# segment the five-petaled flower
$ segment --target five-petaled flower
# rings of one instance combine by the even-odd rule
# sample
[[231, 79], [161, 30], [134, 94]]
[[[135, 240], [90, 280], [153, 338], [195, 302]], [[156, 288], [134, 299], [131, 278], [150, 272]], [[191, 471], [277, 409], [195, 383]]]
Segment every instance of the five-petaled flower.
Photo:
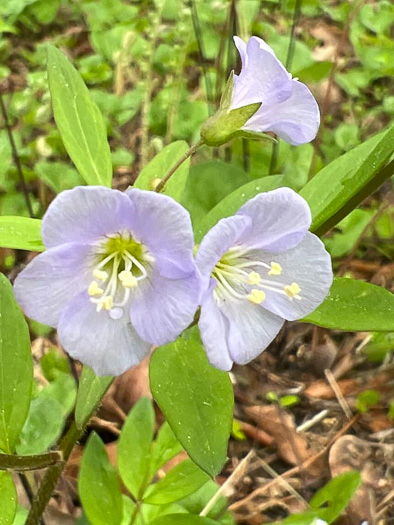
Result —
[[311, 215], [309, 207], [305, 200], [290, 188], [281, 188], [266, 193], [262, 193], [247, 202], [234, 216], [220, 220], [207, 234], [202, 241], [196, 257], [196, 262], [202, 277], [201, 313], [199, 323], [201, 337], [211, 364], [222, 370], [230, 370], [233, 363], [246, 364], [255, 358], [275, 337], [286, 320], [294, 320], [302, 318], [317, 308], [327, 295], [333, 280], [330, 257], [321, 241], [308, 230], [311, 223]]
[[242, 64], [241, 72], [229, 79], [230, 85], [226, 87], [222, 100], [221, 109], [203, 125], [201, 132], [202, 139], [206, 144], [216, 146], [224, 143], [236, 136], [242, 135], [242, 131], [256, 133], [273, 132], [287, 142], [293, 145], [300, 145], [312, 141], [316, 136], [320, 122], [320, 113], [316, 100], [306, 85], [300, 82], [289, 73], [278, 59], [270, 46], [263, 40], [255, 36], [251, 37], [247, 44], [235, 35], [234, 41], [240, 55]]
[[60, 194], [49, 207], [42, 222], [42, 237], [47, 251], [37, 256], [17, 277], [14, 287], [16, 298], [27, 315], [33, 319], [57, 328], [60, 341], [68, 353], [93, 369], [97, 375], [117, 375], [137, 364], [147, 355], [152, 344], [161, 345], [175, 339], [192, 321], [198, 303], [200, 283], [193, 257], [193, 235], [189, 215], [184, 208], [169, 197], [152, 192], [132, 189], [124, 193], [105, 187], [75, 187]]

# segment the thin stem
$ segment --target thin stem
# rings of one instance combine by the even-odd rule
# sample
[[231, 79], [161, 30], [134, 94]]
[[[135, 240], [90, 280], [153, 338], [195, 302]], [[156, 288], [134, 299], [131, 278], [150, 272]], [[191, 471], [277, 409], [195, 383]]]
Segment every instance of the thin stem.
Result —
[[0, 104], [1, 112], [3, 117], [5, 128], [7, 132], [12, 152], [12, 156], [17, 170], [25, 200], [26, 205], [29, 214], [32, 219], [34, 216], [32, 205], [21, 165], [13, 135], [12, 129], [9, 121], [7, 111], [2, 95], [0, 93]]
[[[34, 498], [34, 494], [32, 490], [28, 479], [26, 475], [22, 472], [21, 471], [18, 475], [20, 480], [30, 504], [31, 505]], [[42, 516], [40, 520], [40, 525], [46, 525], [44, 520]]]
[[64, 469], [67, 461], [75, 445], [84, 432], [84, 428], [79, 430], [74, 421], [64, 437], [59, 448], [63, 456], [63, 461], [49, 467], [35, 496], [28, 516], [25, 525], [38, 525], [41, 517], [50, 499], [58, 481], [58, 480]]
[[171, 177], [175, 172], [188, 158], [192, 156], [199, 147], [204, 143], [200, 140], [185, 153], [167, 173], [162, 180], [158, 183], [154, 189], [155, 192], [161, 192], [164, 188], [166, 184]]
[[63, 457], [61, 452], [55, 451], [44, 454], [21, 456], [6, 454], [0, 454], [0, 470], [12, 470], [21, 471], [38, 470], [53, 465], [62, 461]]
[[[291, 69], [293, 60], [296, 40], [295, 39], [295, 32], [298, 22], [301, 11], [302, 4], [302, 0], [296, 0], [293, 16], [293, 20], [291, 30], [290, 40], [287, 54], [286, 63], [286, 69], [289, 70]], [[269, 170], [269, 174], [273, 174], [276, 167], [279, 149], [279, 141], [273, 144], [271, 159]]]

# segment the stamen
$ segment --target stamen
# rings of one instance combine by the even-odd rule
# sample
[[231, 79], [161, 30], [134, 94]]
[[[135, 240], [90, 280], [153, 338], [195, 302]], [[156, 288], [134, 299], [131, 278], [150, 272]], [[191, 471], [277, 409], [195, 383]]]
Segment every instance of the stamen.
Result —
[[293, 298], [301, 299], [302, 298], [298, 295], [301, 290], [298, 284], [299, 283], [294, 282], [290, 285], [288, 285], [284, 287], [284, 288], [286, 295], [292, 299]]
[[97, 312], [100, 312], [102, 309], [107, 310], [111, 310], [113, 306], [113, 300], [112, 296], [107, 296], [99, 301], [97, 304], [97, 309], [96, 307]]
[[264, 291], [256, 289], [252, 289], [250, 293], [247, 297], [247, 298], [251, 303], [256, 304], [260, 304], [265, 300], [266, 296], [266, 293], [265, 295]]
[[281, 275], [282, 271], [282, 268], [280, 264], [275, 262], [271, 262], [271, 269], [268, 273], [269, 276]]
[[96, 281], [92, 281], [89, 286], [88, 291], [89, 296], [93, 297], [102, 295], [104, 292], [104, 290], [99, 287], [97, 282]]
[[261, 279], [261, 277], [259, 273], [254, 271], [251, 271], [248, 276], [248, 280], [249, 284], [255, 285], [260, 283]]
[[103, 282], [105, 282], [106, 281], [108, 277], [108, 273], [105, 271], [104, 271], [97, 268], [93, 270], [93, 276], [97, 279]]
[[128, 270], [122, 270], [124, 271], [120, 272], [118, 276], [120, 281], [122, 282], [123, 287], [128, 288], [132, 288], [136, 286], [137, 286], [138, 282], [137, 278]]

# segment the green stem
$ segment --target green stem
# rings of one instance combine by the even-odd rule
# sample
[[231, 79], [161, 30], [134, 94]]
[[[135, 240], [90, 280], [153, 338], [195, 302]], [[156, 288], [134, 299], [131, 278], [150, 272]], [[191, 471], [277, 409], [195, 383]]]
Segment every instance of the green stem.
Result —
[[54, 465], [63, 461], [63, 456], [61, 452], [57, 451], [53, 451], [45, 454], [21, 456], [6, 454], [0, 454], [0, 470], [8, 470], [23, 471], [36, 470], [48, 467]]
[[64, 469], [67, 461], [75, 445], [84, 432], [84, 429], [79, 430], [74, 422], [64, 437], [59, 448], [64, 461], [56, 464], [49, 467], [35, 496], [25, 525], [38, 525], [41, 517], [52, 495], [58, 481], [58, 480]]
[[164, 188], [166, 184], [171, 177], [175, 172], [188, 158], [192, 156], [199, 147], [204, 143], [201, 139], [185, 153], [167, 173], [164, 177], [156, 186], [154, 189], [155, 192], [161, 192]]

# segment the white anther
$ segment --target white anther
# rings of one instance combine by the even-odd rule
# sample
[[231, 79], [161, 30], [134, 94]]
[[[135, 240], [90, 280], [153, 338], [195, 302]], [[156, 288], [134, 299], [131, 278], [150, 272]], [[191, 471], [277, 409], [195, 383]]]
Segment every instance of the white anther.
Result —
[[99, 287], [97, 282], [96, 281], [92, 281], [89, 286], [88, 291], [89, 296], [93, 297], [95, 296], [99, 296], [103, 294], [104, 290]]
[[249, 284], [256, 285], [260, 283], [261, 279], [260, 273], [253, 271], [251, 272], [250, 272], [248, 276], [248, 280]]
[[97, 279], [103, 282], [105, 282], [106, 281], [108, 277], [108, 273], [107, 272], [96, 268], [93, 272], [93, 276]]
[[251, 303], [256, 304], [260, 304], [265, 300], [266, 296], [265, 292], [261, 290], [256, 289], [252, 289], [250, 293], [247, 297], [247, 298]]
[[123, 270], [123, 271], [119, 273], [119, 279], [122, 283], [123, 287], [128, 288], [132, 288], [136, 286], [137, 286], [138, 282], [137, 278], [129, 271], [127, 270]]
[[268, 273], [269, 276], [281, 275], [282, 271], [282, 268], [280, 264], [275, 262], [271, 262], [271, 269]]

